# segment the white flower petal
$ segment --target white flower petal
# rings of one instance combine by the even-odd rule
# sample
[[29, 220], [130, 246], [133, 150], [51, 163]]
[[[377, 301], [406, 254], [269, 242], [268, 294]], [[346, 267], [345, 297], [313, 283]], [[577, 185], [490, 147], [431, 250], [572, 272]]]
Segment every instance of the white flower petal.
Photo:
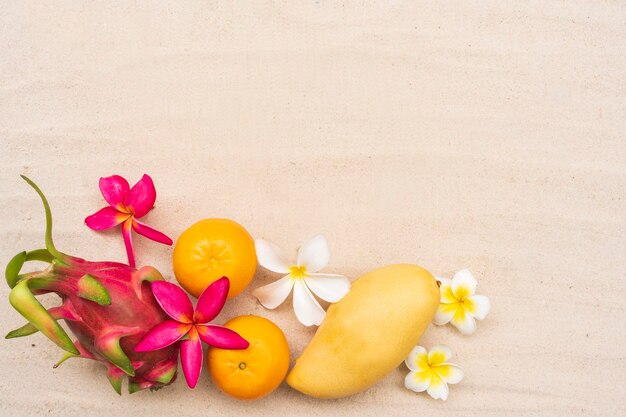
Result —
[[452, 352], [450, 348], [444, 345], [436, 345], [431, 348], [428, 354], [428, 361], [431, 366], [436, 366], [447, 362], [450, 357], [452, 356]]
[[300, 248], [297, 259], [297, 266], [300, 267], [304, 266], [306, 268], [306, 272], [311, 273], [318, 272], [328, 264], [330, 257], [329, 249], [325, 237], [321, 235], [317, 235], [306, 242]]
[[439, 375], [436, 374], [432, 376], [430, 384], [427, 390], [428, 393], [432, 398], [446, 400], [448, 396], [448, 387], [446, 383]]
[[263, 306], [269, 309], [273, 309], [279, 306], [286, 299], [294, 285], [294, 280], [288, 275], [272, 283], [258, 288], [253, 291], [253, 294]]
[[442, 325], [446, 324], [450, 322], [456, 311], [460, 303], [448, 304], [440, 303], [433, 321], [437, 325]]
[[448, 363], [445, 363], [440, 365], [433, 368], [436, 373], [448, 384], [456, 384], [460, 382], [463, 378], [464, 374], [461, 368], [457, 365]]
[[463, 307], [458, 308], [450, 322], [453, 325], [463, 334], [468, 335], [472, 334], [476, 329], [476, 323], [474, 317], [467, 312]]
[[455, 303], [459, 301], [457, 297], [454, 294], [451, 287], [451, 280], [444, 278], [438, 278], [437, 280], [441, 282], [440, 289], [440, 303]]
[[290, 271], [288, 263], [282, 249], [272, 242], [261, 239], [255, 239], [255, 248], [258, 261], [261, 266], [271, 271], [279, 273], [289, 273]]
[[477, 284], [476, 280], [468, 269], [463, 269], [455, 274], [451, 282], [452, 291], [455, 297], [460, 300], [475, 293]]
[[335, 303], [342, 299], [348, 292], [350, 288], [350, 282], [347, 277], [340, 275], [314, 273], [304, 278], [305, 283], [311, 291], [320, 298], [328, 302]]
[[464, 305], [469, 313], [473, 315], [476, 319], [480, 320], [484, 319], [490, 310], [491, 306], [489, 298], [485, 296], [481, 295], [473, 295], [468, 297], [464, 301]]
[[294, 310], [299, 321], [306, 326], [316, 325], [320, 325], [325, 316], [325, 312], [311, 293], [302, 280], [296, 280], [294, 285], [293, 302]]
[[406, 366], [412, 371], [421, 372], [429, 370], [430, 366], [428, 364], [428, 354], [427, 350], [423, 347], [418, 345], [414, 347], [408, 356], [405, 361]]
[[429, 371], [423, 372], [410, 372], [405, 378], [405, 386], [406, 388], [416, 392], [422, 392], [428, 389], [431, 382], [432, 376], [432, 371]]

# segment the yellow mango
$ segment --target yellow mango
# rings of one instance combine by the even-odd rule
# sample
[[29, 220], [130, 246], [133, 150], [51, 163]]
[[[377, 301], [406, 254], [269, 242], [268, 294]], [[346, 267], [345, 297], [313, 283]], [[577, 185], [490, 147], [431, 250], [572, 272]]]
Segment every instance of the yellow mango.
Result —
[[348, 396], [369, 388], [402, 363], [419, 340], [433, 318], [439, 304], [440, 294], [436, 280], [430, 272], [415, 265], [400, 264], [383, 267], [367, 273], [352, 283], [351, 289], [343, 299], [329, 307], [325, 319], [287, 377], [288, 385], [305, 394], [318, 398], [329, 399]]

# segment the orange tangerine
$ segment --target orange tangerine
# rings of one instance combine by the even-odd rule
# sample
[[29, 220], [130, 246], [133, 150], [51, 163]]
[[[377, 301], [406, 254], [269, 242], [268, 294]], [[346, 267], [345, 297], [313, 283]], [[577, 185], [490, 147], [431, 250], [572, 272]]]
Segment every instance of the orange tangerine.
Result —
[[225, 393], [239, 399], [256, 399], [266, 396], [279, 386], [286, 376], [289, 367], [290, 355], [288, 344], [284, 334], [280, 328], [268, 319], [252, 315], [235, 317], [223, 326], [235, 331], [250, 343], [249, 348], [242, 350], [228, 350], [211, 347], [207, 354], [207, 365], [214, 383]]
[[232, 298], [239, 294], [250, 282], [256, 270], [257, 262], [254, 241], [252, 237], [243, 226], [229, 219], [209, 218], [200, 221], [192, 225], [181, 234], [176, 242], [173, 255], [173, 269], [177, 280], [184, 289], [198, 298], [207, 286], [224, 275], [230, 279], [230, 287], [228, 298]]

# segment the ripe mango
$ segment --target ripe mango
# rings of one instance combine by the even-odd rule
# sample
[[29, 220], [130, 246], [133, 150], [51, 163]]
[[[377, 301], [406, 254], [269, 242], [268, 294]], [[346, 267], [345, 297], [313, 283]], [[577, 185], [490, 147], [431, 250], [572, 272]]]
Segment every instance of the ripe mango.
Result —
[[402, 363], [419, 340], [436, 313], [440, 298], [439, 288], [433, 275], [417, 265], [399, 264], [384, 267], [367, 273], [352, 283], [351, 290], [343, 299], [329, 307], [325, 318], [308, 346], [297, 360], [287, 379], [288, 385], [300, 392], [317, 398], [330, 399], [348, 396], [369, 388]]

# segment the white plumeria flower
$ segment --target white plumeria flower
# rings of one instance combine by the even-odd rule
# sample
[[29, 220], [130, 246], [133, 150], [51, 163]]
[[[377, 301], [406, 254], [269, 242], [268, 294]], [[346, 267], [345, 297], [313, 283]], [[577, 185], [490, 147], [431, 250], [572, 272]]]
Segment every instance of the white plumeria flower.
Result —
[[255, 239], [256, 254], [260, 265], [271, 271], [288, 275], [270, 284], [256, 289], [253, 294], [265, 308], [272, 309], [278, 307], [287, 298], [293, 287], [293, 306], [298, 320], [306, 326], [320, 325], [326, 313], [312, 294], [313, 293], [323, 300], [333, 303], [338, 301], [346, 295], [350, 288], [350, 282], [345, 276], [333, 274], [326, 274], [318, 272], [328, 264], [330, 257], [327, 241], [323, 236], [318, 235], [305, 242], [300, 248], [295, 263], [287, 261], [283, 251], [274, 243], [261, 239]]
[[451, 349], [444, 345], [433, 346], [429, 352], [423, 346], [416, 346], [411, 352], [405, 362], [406, 366], [411, 370], [405, 379], [405, 387], [416, 392], [421, 392], [426, 391], [432, 398], [446, 400], [448, 396], [448, 384], [457, 384], [463, 379], [464, 374], [460, 367], [448, 362], [452, 354]]
[[475, 294], [477, 284], [476, 280], [469, 270], [465, 269], [456, 273], [452, 279], [440, 278], [436, 278], [441, 282], [440, 289], [440, 304], [434, 319], [434, 323], [438, 325], [442, 325], [449, 322], [453, 325], [462, 333], [468, 335], [473, 333], [476, 329], [476, 320], [483, 320], [489, 312], [491, 305], [488, 297]]

